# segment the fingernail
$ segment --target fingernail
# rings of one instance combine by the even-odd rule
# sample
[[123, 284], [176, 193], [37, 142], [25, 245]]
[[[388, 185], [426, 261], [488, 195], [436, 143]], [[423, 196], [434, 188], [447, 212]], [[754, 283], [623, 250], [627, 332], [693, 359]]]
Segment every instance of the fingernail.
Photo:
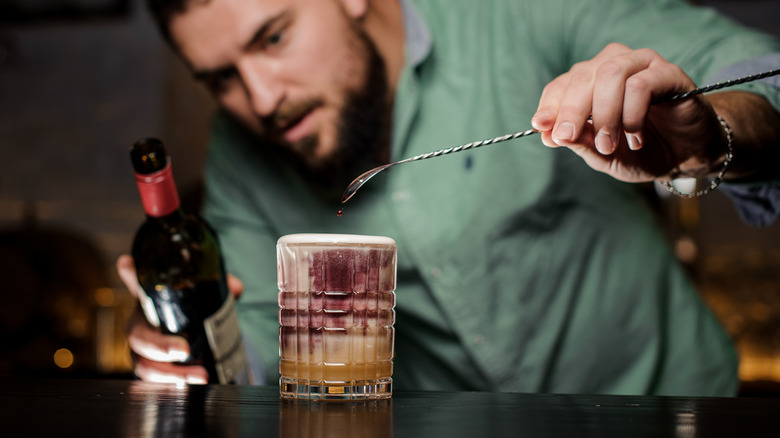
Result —
[[634, 134], [628, 134], [627, 132], [626, 136], [629, 148], [632, 150], [637, 150], [642, 148], [642, 144], [638, 136]]
[[201, 377], [197, 376], [187, 376], [186, 381], [189, 384], [206, 384], [207, 380]]
[[189, 357], [189, 355], [187, 352], [179, 350], [169, 350], [169, 355], [172, 361], [177, 362], [182, 362], [186, 361]]
[[596, 148], [600, 153], [604, 155], [608, 155], [614, 152], [615, 146], [609, 133], [603, 130], [600, 130], [595, 139], [595, 144]]
[[547, 130], [551, 129], [550, 123], [554, 122], [555, 117], [554, 113], [544, 109], [539, 109], [533, 116], [531, 120], [531, 124], [533, 128], [541, 130]]
[[168, 349], [168, 355], [172, 361], [182, 362], [188, 359], [190, 355], [189, 352], [189, 346], [185, 340], [177, 338], [171, 339], [171, 344]]
[[555, 140], [568, 141], [574, 141], [574, 125], [569, 122], [563, 122], [555, 129], [553, 133], [553, 137]]

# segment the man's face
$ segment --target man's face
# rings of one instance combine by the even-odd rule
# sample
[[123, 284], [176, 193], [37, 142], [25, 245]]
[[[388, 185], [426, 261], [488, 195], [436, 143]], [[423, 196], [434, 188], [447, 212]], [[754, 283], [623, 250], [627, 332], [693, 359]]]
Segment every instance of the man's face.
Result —
[[356, 172], [355, 167], [376, 159], [387, 147], [388, 87], [383, 63], [372, 43], [359, 26], [357, 17], [338, 0], [210, 0], [204, 3], [194, 2], [185, 13], [174, 16], [170, 24], [172, 40], [198, 79], [204, 82], [222, 106], [258, 136], [293, 152], [313, 173]]

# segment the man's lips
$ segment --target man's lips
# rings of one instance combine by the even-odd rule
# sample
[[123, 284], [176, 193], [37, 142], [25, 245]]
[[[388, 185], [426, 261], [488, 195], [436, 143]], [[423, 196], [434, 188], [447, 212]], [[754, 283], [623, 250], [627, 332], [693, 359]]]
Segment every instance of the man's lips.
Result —
[[283, 138], [290, 143], [294, 143], [299, 141], [313, 132], [316, 120], [314, 108], [311, 110], [307, 111], [283, 124], [280, 128]]

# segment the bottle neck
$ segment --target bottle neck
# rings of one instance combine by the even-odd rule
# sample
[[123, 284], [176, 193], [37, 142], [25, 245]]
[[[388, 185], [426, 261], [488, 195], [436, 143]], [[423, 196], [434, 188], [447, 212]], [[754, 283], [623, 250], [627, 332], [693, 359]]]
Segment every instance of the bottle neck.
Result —
[[160, 217], [168, 215], [178, 210], [180, 206], [180, 201], [173, 177], [170, 161], [164, 169], [152, 174], [145, 175], [136, 173], [135, 176], [144, 209], [147, 215], [153, 217]]

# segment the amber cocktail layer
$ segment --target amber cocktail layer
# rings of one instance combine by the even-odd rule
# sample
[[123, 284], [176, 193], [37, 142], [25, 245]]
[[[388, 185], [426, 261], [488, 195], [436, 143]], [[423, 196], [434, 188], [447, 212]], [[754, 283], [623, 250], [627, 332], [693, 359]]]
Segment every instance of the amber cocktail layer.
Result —
[[392, 392], [392, 366], [394, 338], [395, 300], [396, 248], [391, 239], [366, 236], [344, 236], [345, 242], [307, 242], [299, 236], [290, 240], [280, 239], [277, 249], [278, 253], [280, 340], [280, 393], [283, 398], [332, 399], [338, 400], [388, 398]]

